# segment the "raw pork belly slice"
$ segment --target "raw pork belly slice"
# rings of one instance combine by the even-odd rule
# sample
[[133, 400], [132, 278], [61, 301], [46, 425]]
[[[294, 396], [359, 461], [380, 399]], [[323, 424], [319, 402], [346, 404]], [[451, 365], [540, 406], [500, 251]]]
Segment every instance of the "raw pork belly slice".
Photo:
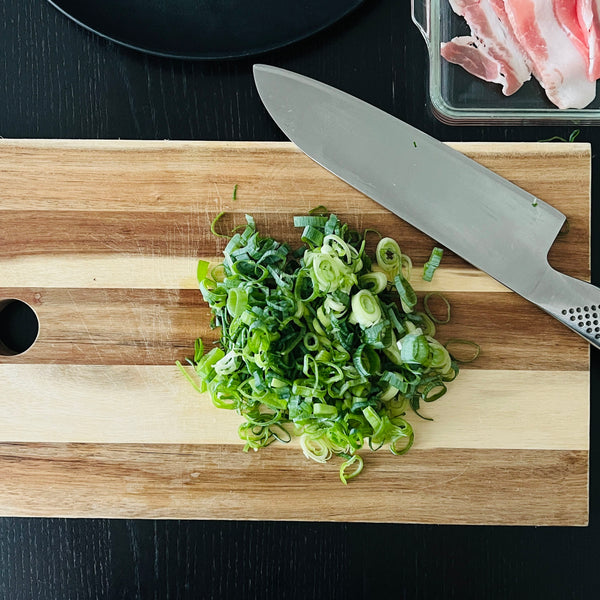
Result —
[[571, 42], [580, 53], [589, 68], [589, 59], [588, 36], [581, 25], [581, 17], [580, 8], [581, 0], [554, 0], [554, 9], [556, 17], [561, 26], [567, 35]]
[[600, 0], [577, 0], [577, 16], [579, 24], [586, 39], [589, 66], [588, 77], [590, 80], [594, 81], [600, 78]]
[[500, 63], [492, 58], [483, 46], [479, 44], [476, 38], [469, 36], [454, 37], [450, 42], [441, 44], [441, 55], [449, 62], [459, 65], [474, 76], [486, 81], [501, 84], [505, 95], [509, 95], [515, 92], [521, 85], [515, 86], [503, 75]]
[[533, 73], [544, 89], [549, 99], [560, 108], [584, 108], [595, 98], [596, 84], [588, 78], [588, 63], [575, 46], [557, 18], [554, 5], [564, 0], [505, 0], [505, 8], [514, 32], [522, 47], [527, 54]]
[[464, 17], [471, 30], [471, 36], [457, 37], [441, 46], [441, 55], [449, 61], [460, 65], [471, 73], [483, 79], [501, 84], [505, 95], [510, 95], [516, 92], [524, 82], [530, 79], [531, 73], [507, 20], [501, 21], [498, 16], [498, 11], [505, 12], [501, 0], [449, 0], [454, 12]]

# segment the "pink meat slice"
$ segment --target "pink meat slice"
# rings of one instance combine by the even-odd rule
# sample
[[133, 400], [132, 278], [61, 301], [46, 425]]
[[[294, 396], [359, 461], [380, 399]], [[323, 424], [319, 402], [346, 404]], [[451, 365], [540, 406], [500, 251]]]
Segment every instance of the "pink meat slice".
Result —
[[522, 47], [527, 54], [533, 73], [544, 89], [550, 101], [561, 109], [574, 108], [584, 108], [595, 98], [596, 84], [588, 78], [588, 63], [574, 45], [557, 18], [554, 5], [561, 0], [505, 0], [505, 7], [513, 30]]
[[442, 45], [441, 52], [443, 57], [452, 62], [460, 65], [473, 74], [483, 79], [501, 84], [503, 93], [508, 96], [516, 92], [531, 76], [531, 72], [525, 61], [525, 57], [513, 35], [509, 21], [505, 18], [503, 22], [497, 14], [504, 11], [501, 0], [450, 0], [453, 11], [464, 18], [471, 29], [471, 36], [458, 37]]
[[588, 78], [593, 81], [600, 79], [600, 0], [576, 0], [576, 7], [577, 19], [581, 30], [585, 38], [588, 52]]
[[473, 75], [483, 80], [503, 85], [503, 89], [513, 93], [506, 78], [502, 73], [500, 63], [492, 58], [487, 52], [485, 48], [478, 43], [477, 39], [471, 36], [462, 36], [453, 38], [450, 42], [443, 43], [441, 46], [441, 55], [448, 61], [452, 63], [457, 64]]
[[567, 35], [571, 42], [583, 57], [587, 65], [589, 62], [589, 57], [588, 36], [581, 26], [579, 6], [580, 0], [554, 0], [554, 9], [557, 20]]

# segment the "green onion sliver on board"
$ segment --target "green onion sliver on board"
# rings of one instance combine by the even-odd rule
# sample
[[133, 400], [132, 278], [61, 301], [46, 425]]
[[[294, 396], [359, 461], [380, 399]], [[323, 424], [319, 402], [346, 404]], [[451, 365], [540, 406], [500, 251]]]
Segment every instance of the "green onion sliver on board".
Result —
[[468, 363], [472, 362], [479, 357], [481, 350], [480, 346], [473, 341], [453, 338], [447, 341], [445, 345], [446, 348], [452, 357], [459, 363]]
[[443, 249], [438, 247], [434, 247], [428, 260], [425, 264], [423, 268], [423, 273], [422, 278], [426, 281], [431, 282], [433, 277], [436, 270], [439, 266], [443, 255]]
[[[423, 304], [426, 315], [436, 324], [445, 324], [449, 322], [451, 317], [451, 310], [450, 303], [444, 295], [438, 292], [430, 292], [424, 296]], [[436, 316], [433, 311], [430, 302], [434, 298], [438, 298], [442, 303], [444, 307], [445, 313], [444, 317]]]
[[230, 236], [220, 233], [216, 231], [216, 226], [219, 220], [226, 214], [225, 211], [221, 211], [223, 212], [218, 213], [211, 223], [210, 229], [212, 234], [218, 237], [225, 238], [229, 238]]

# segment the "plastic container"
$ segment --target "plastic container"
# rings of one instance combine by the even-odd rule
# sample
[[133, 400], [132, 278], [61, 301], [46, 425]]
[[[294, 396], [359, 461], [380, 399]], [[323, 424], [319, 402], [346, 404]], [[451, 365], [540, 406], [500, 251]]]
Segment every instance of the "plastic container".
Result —
[[600, 124], [600, 93], [586, 109], [559, 109], [550, 102], [538, 82], [533, 78], [527, 82], [512, 96], [507, 97], [502, 94], [500, 85], [483, 81], [465, 71], [462, 67], [448, 62], [440, 56], [440, 44], [458, 35], [469, 35], [469, 29], [464, 19], [453, 12], [447, 0], [411, 0], [413, 21], [418, 27], [426, 42], [430, 59], [429, 90], [432, 112], [443, 123], [455, 125], [499, 125], [508, 124], [539, 125], [556, 124], [591, 125]]

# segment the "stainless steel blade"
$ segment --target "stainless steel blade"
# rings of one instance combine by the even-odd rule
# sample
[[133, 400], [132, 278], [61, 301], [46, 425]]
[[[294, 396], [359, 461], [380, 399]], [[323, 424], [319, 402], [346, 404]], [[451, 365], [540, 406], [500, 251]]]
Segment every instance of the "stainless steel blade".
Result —
[[566, 217], [553, 207], [437, 140], [367, 103], [329, 86], [294, 73], [266, 65], [255, 65], [254, 74], [259, 94], [271, 116], [283, 131], [301, 150], [330, 171], [485, 272], [526, 297], [530, 297], [547, 267], [546, 255]]
[[527, 299], [533, 302], [600, 349], [600, 288], [556, 271], [548, 264], [547, 254], [566, 217], [553, 207], [463, 155], [413, 127], [366, 103], [329, 86], [294, 73], [265, 65], [254, 65], [254, 77], [261, 99], [275, 121], [289, 138], [310, 157], [345, 181]]

